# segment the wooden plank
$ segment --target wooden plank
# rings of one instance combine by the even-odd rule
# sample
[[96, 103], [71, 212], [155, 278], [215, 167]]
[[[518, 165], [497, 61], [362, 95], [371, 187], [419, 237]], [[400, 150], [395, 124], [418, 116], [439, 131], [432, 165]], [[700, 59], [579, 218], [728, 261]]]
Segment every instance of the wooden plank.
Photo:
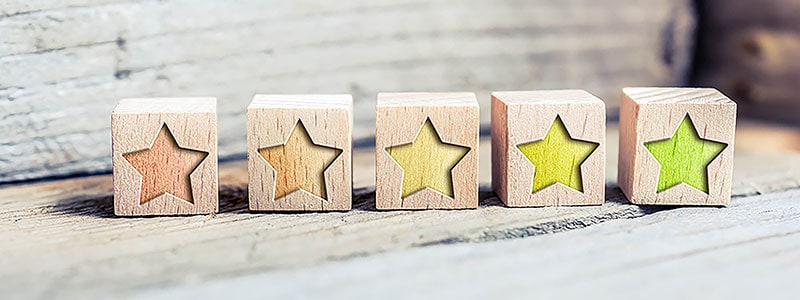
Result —
[[436, 299], [541, 299], [548, 298], [571, 299], [759, 299], [793, 299], [800, 291], [796, 284], [800, 271], [795, 267], [800, 257], [800, 189], [788, 192], [736, 199], [729, 208], [682, 208], [663, 211], [635, 219], [605, 223], [574, 231], [525, 239], [482, 244], [444, 245], [357, 258], [291, 270], [280, 270], [198, 283], [188, 283], [164, 289], [157, 287], [132, 292], [134, 299], [252, 297], [317, 299], [360, 299], [364, 298], [399, 299], [431, 298]]
[[356, 140], [373, 138], [375, 93], [385, 91], [476, 91], [483, 106], [483, 125], [489, 122], [489, 90], [560, 88], [566, 85], [581, 86], [607, 100], [612, 114], [622, 85], [675, 85], [684, 82], [691, 46], [693, 25], [691, 1], [650, 0], [633, 3], [615, 0], [599, 7], [586, 0], [524, 2], [479, 0], [461, 2], [404, 0], [315, 2], [269, 2], [249, 0], [226, 6], [212, 0], [124, 1], [41, 1], [0, 3], [0, 32], [5, 46], [0, 48], [0, 133], [0, 182], [82, 173], [108, 171], [110, 166], [108, 115], [117, 99], [128, 97], [184, 96], [213, 96], [219, 98], [219, 153], [223, 158], [242, 154], [245, 147], [244, 107], [255, 93], [350, 93], [354, 95], [354, 136]]
[[752, 152], [774, 153], [791, 152], [800, 152], [800, 131], [797, 127], [786, 124], [779, 124], [745, 119], [737, 121], [736, 138], [737, 147]]
[[[208, 216], [141, 218], [113, 218], [111, 177], [104, 175], [22, 185], [0, 186], [0, 240], [4, 241], [0, 250], [0, 292], [6, 297], [46, 298], [50, 296], [127, 295], [136, 292], [194, 282], [204, 283], [251, 273], [299, 269], [323, 263], [429, 246], [465, 243], [479, 243], [566, 232], [607, 222], [614, 223], [663, 211], [666, 207], [629, 205], [613, 183], [616, 172], [616, 143], [608, 144], [608, 158], [606, 202], [603, 206], [528, 208], [505, 208], [488, 189], [490, 178], [490, 141], [484, 140], [481, 145], [480, 170], [481, 194], [480, 207], [475, 210], [453, 211], [376, 211], [374, 200], [374, 149], [355, 149], [353, 158], [355, 191], [353, 211], [332, 213], [280, 214], [250, 213], [247, 209], [247, 167], [245, 161], [226, 162], [220, 165], [220, 213]], [[742, 197], [800, 188], [800, 154], [755, 154], [738, 150], [733, 180], [734, 208]], [[758, 213], [749, 215], [749, 222], [771, 221], [773, 214], [791, 213], [782, 202], [775, 206], [763, 206], [764, 218]], [[714, 224], [709, 217], [702, 217], [675, 227], [693, 229], [684, 224]], [[587, 249], [575, 245], [593, 245], [588, 238], [566, 244], [575, 249]], [[533, 257], [545, 248], [519, 250]], [[728, 209], [709, 209], [725, 220]], [[607, 139], [616, 140], [616, 128], [611, 126]], [[594, 234], [595, 238], [603, 240], [604, 234]], [[737, 226], [749, 223], [736, 221]]]
[[742, 115], [759, 117], [768, 120], [795, 123], [800, 123], [799, 113], [800, 93], [796, 83], [800, 80], [800, 33], [800, 22], [796, 16], [800, 11], [800, 2], [789, 0], [777, 0], [764, 3], [745, 1], [737, 3], [721, 0], [704, 0], [698, 2], [702, 15], [698, 43], [697, 65], [693, 77], [693, 84], [717, 87], [739, 102]]
[[97, 5], [114, 2], [120, 2], [120, 0], [72, 0], [68, 1], [50, 0], [11, 0], [0, 3], [0, 17], [7, 17], [60, 9], [68, 7], [75, 7], [84, 6], [88, 4]]

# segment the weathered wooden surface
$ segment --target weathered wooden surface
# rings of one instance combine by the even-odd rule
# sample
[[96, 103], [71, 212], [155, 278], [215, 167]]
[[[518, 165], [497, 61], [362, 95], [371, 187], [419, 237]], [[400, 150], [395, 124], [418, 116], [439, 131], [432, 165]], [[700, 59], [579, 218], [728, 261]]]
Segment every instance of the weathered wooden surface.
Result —
[[352, 93], [355, 98], [355, 139], [372, 138], [375, 94], [384, 91], [477, 91], [486, 124], [489, 116], [489, 90], [500, 90], [579, 87], [595, 93], [609, 103], [609, 112], [614, 114], [620, 87], [635, 85], [673, 85], [683, 83], [691, 52], [693, 21], [691, 0], [606, 1], [601, 4], [585, 0], [548, 1], [490, 0], [447, 1], [397, 0], [359, 1], [272, 1], [250, 0], [225, 3], [214, 0], [168, 0], [162, 1], [10, 0], [0, 4], [0, 182], [110, 170], [109, 115], [114, 103], [122, 97], [181, 96], [211, 96], [219, 98], [219, 152], [222, 157], [245, 153], [245, 107], [255, 93]]
[[766, 119], [786, 121], [800, 124], [800, 88], [797, 84], [800, 80], [800, 0], [747, 1], [702, 0], [698, 1], [701, 17], [694, 78], [694, 84], [717, 87], [739, 102], [741, 115], [756, 116]]
[[[751, 266], [774, 262], [772, 249], [791, 250], [782, 235], [798, 227], [797, 199], [786, 196], [749, 197], [800, 188], [800, 154], [756, 154], [738, 150], [734, 175], [732, 208], [679, 208], [628, 205], [612, 181], [616, 174], [616, 143], [609, 143], [606, 202], [603, 206], [531, 208], [506, 208], [487, 190], [490, 178], [488, 140], [481, 143], [481, 206], [476, 210], [442, 211], [375, 211], [372, 187], [374, 180], [374, 149], [359, 149], [354, 152], [355, 210], [341, 213], [272, 214], [252, 213], [247, 210], [246, 161], [223, 162], [220, 169], [221, 197], [220, 213], [210, 216], [138, 218], [113, 218], [111, 177], [104, 175], [24, 185], [8, 185], [0, 188], [0, 291], [4, 298], [81, 298], [111, 296], [159, 295], [163, 290], [177, 288], [176, 295], [188, 292], [182, 285], [209, 287], [201, 290], [216, 293], [223, 287], [254, 283], [241, 294], [271, 293], [276, 297], [295, 291], [296, 296], [324, 294], [328, 283], [350, 281], [331, 293], [356, 294], [359, 285], [365, 293], [396, 290], [401, 285], [429, 282], [427, 288], [480, 282], [485, 292], [536, 291], [529, 288], [504, 289], [502, 285], [520, 282], [496, 280], [490, 275], [509, 270], [532, 270], [531, 282], [563, 280], [562, 291], [571, 283], [584, 289], [608, 288], [601, 283], [663, 285], [678, 277], [683, 261], [690, 275], [713, 271], [713, 262], [696, 264], [698, 257], [714, 258], [714, 252], [734, 253]], [[750, 237], [768, 242], [772, 234], [785, 243], [759, 251], [757, 246], [742, 254], [737, 246]], [[662, 282], [634, 280], [637, 271], [660, 270], [669, 265]], [[256, 274], [256, 279], [282, 277], [270, 283], [240, 277]], [[576, 230], [606, 223], [612, 229]], [[383, 267], [397, 265], [402, 258], [409, 264], [391, 271]], [[432, 246], [430, 256], [414, 249]], [[505, 243], [493, 242], [531, 237], [540, 237]], [[618, 139], [612, 126], [607, 140]], [[444, 274], [461, 272], [450, 281]], [[678, 213], [664, 218], [664, 210]], [[724, 238], [715, 238], [715, 232], [724, 232]], [[453, 246], [453, 244], [477, 244], [481, 246]], [[472, 265], [480, 272], [468, 274]], [[756, 235], [747, 228], [759, 228]], [[743, 287], [725, 284], [728, 289]], [[275, 289], [263, 289], [273, 283]]]
[[197, 298], [288, 299], [641, 299], [796, 299], [800, 292], [798, 284], [800, 252], [800, 190], [735, 199], [728, 208], [687, 208], [659, 211], [640, 218], [611, 221], [579, 230], [522, 239], [480, 244], [442, 245], [323, 264], [315, 267], [284, 270], [217, 280], [212, 283], [187, 283], [165, 289], [144, 290], [132, 299], [193, 299]]

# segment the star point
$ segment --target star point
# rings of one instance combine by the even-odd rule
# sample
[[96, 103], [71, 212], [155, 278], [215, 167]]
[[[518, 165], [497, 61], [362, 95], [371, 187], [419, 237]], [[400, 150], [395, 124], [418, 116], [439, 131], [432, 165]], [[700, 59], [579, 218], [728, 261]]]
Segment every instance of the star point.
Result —
[[258, 149], [258, 153], [277, 171], [274, 201], [300, 190], [307, 192], [324, 200], [328, 200], [324, 174], [327, 169], [341, 154], [343, 150], [317, 144], [311, 138], [302, 121], [298, 120], [284, 144]]
[[209, 154], [205, 152], [181, 147], [177, 142], [169, 127], [164, 123], [158, 133], [151, 147], [146, 149], [124, 154], [123, 157], [141, 174], [142, 178], [140, 197], [140, 205], [165, 194], [169, 194], [189, 203], [194, 203], [190, 176]]
[[648, 142], [644, 144], [647, 149], [660, 164], [660, 170], [657, 188], [657, 192], [661, 192], [678, 184], [683, 183], [708, 194], [708, 173], [707, 166], [726, 148], [727, 144], [701, 138], [688, 113], [683, 119], [673, 135], [667, 139]]
[[384, 150], [400, 165], [403, 170], [402, 199], [425, 189], [431, 189], [451, 198], [454, 198], [452, 170], [469, 152], [471, 148], [443, 142], [430, 119], [426, 120], [411, 143], [388, 147]]
[[599, 145], [598, 143], [580, 140], [572, 138], [560, 117], [557, 116], [543, 139], [536, 141], [520, 144], [517, 147], [534, 167], [534, 175], [531, 192], [535, 193], [556, 183], [560, 183], [579, 192], [583, 192], [582, 178], [580, 166], [595, 150]]

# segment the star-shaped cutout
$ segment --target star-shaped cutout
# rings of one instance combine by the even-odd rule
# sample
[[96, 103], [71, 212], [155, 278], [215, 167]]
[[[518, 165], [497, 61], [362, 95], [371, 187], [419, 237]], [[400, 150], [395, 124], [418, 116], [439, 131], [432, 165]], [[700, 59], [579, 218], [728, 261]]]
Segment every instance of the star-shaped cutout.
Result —
[[205, 152], [180, 147], [165, 122], [162, 126], [150, 148], [122, 155], [142, 176], [140, 204], [143, 204], [164, 194], [170, 194], [190, 203], [194, 203], [190, 175], [209, 154]]
[[581, 169], [581, 165], [600, 144], [597, 143], [573, 139], [559, 116], [557, 116], [543, 139], [518, 145], [517, 147], [534, 166], [534, 176], [531, 191], [534, 193], [556, 183], [560, 183], [579, 192], [583, 192]]
[[327, 201], [327, 197], [324, 172], [343, 151], [335, 148], [319, 145], [313, 142], [302, 122], [298, 120], [287, 140], [283, 145], [269, 147], [258, 149], [259, 154], [276, 170], [277, 174], [274, 201], [301, 189]]
[[419, 131], [412, 143], [388, 147], [384, 150], [402, 167], [404, 172], [402, 188], [402, 199], [423, 189], [429, 188], [454, 199], [452, 176], [451, 171], [470, 150], [470, 148], [442, 142], [430, 119], [427, 119]]
[[726, 144], [700, 138], [696, 129], [688, 114], [684, 118], [671, 138], [663, 140], [649, 142], [644, 145], [661, 165], [657, 189], [657, 193], [681, 183], [685, 183], [703, 192], [708, 193], [708, 174], [707, 167], [727, 146]]

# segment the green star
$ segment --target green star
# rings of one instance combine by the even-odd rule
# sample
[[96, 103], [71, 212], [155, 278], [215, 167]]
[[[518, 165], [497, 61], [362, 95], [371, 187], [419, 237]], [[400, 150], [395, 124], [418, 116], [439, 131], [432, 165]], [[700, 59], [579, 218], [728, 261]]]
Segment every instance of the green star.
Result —
[[727, 146], [726, 144], [700, 138], [696, 129], [688, 114], [684, 118], [674, 134], [670, 139], [649, 142], [644, 144], [661, 166], [658, 183], [657, 193], [681, 183], [685, 183], [708, 194], [708, 164], [716, 158]]
[[555, 183], [560, 183], [578, 191], [583, 192], [580, 166], [600, 144], [596, 143], [572, 139], [561, 119], [558, 115], [543, 140], [521, 144], [516, 146], [534, 166], [534, 178], [532, 186], [532, 194]]

